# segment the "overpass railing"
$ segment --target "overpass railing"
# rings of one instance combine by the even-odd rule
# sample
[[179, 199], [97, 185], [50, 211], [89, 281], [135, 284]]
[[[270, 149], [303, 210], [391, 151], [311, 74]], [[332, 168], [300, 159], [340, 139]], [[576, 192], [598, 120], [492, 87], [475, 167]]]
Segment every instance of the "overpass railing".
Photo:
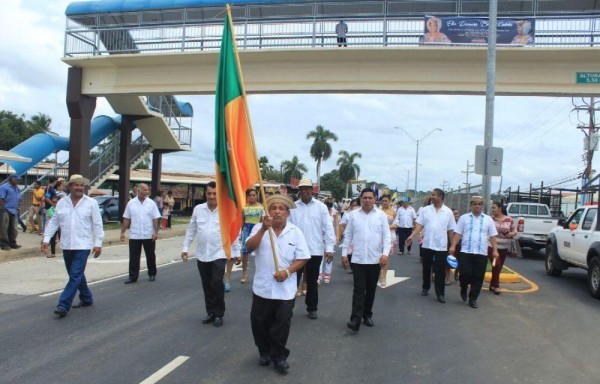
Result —
[[[75, 19], [68, 19], [65, 42], [65, 56], [90, 56], [111, 54], [144, 53], [148, 54], [182, 52], [213, 51], [219, 49], [223, 24], [223, 17], [215, 18], [213, 23], [192, 23], [149, 25], [105, 25], [99, 17], [88, 17], [85, 24], [78, 23]], [[272, 21], [268, 20], [235, 22], [234, 26], [239, 49], [251, 50], [264, 49], [284, 49], [329, 48], [337, 46], [335, 27], [340, 19], [318, 20], [304, 20]], [[348, 26], [347, 47], [391, 47], [406, 46], [417, 47], [423, 45], [424, 17], [373, 19], [364, 17], [356, 19], [343, 19]], [[536, 18], [535, 43], [526, 47], [594, 47], [600, 45], [600, 17], [590, 17], [572, 18]], [[447, 44], [456, 46], [461, 44]]]

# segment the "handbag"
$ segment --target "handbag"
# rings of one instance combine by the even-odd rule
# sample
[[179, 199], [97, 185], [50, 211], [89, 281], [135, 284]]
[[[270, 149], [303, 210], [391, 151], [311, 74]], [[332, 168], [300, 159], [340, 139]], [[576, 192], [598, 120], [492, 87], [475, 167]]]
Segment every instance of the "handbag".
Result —
[[509, 256], [513, 257], [522, 258], [522, 251], [519, 243], [517, 239], [510, 239], [509, 243], [508, 254]]

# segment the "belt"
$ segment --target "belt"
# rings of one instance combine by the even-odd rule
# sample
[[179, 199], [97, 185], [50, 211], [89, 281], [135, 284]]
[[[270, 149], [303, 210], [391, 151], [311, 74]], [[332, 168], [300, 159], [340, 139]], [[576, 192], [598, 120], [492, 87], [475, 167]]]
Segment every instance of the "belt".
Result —
[[39, 206], [41, 204], [31, 204], [34, 206]]

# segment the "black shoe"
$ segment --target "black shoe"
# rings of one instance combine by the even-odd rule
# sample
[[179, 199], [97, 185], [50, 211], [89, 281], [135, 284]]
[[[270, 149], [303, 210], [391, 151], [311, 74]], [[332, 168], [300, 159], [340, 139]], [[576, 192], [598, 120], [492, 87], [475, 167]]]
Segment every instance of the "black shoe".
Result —
[[22, 228], [23, 233], [26, 233], [27, 228], [28, 227], [24, 226]]
[[437, 295], [437, 301], [441, 303], [445, 303], [446, 301], [444, 295]]
[[211, 313], [207, 315], [207, 317], [202, 320], [203, 325], [204, 324], [208, 324], [211, 323], [215, 321], [215, 315], [212, 313]]
[[93, 305], [93, 302], [80, 301], [80, 302], [72, 306], [72, 308], [77, 308], [88, 307]]
[[467, 296], [467, 290], [466, 286], [465, 288], [462, 288], [461, 286], [460, 295], [462, 299], [462, 300], [466, 302], [468, 297]]
[[137, 282], [137, 279], [132, 279], [130, 278], [123, 283], [125, 284], [132, 284]]
[[475, 309], [478, 308], [478, 304], [477, 304], [476, 300], [469, 300], [469, 306]]
[[221, 327], [223, 324], [223, 319], [224, 318], [215, 316], [214, 319], [214, 324], [212, 324], [216, 327]]
[[308, 312], [307, 316], [311, 319], [313, 319], [313, 320], [318, 318], [317, 313], [316, 311], [308, 311]]
[[10, 248], [13, 249], [18, 249], [22, 247], [22, 245], [21, 245], [15, 244], [17, 245], [11, 245]]
[[423, 289], [421, 293], [422, 296], [427, 296], [428, 294], [428, 290], [424, 289]]
[[155, 281], [156, 277], [154, 276], [149, 276], [149, 281]]
[[263, 366], [267, 366], [270, 365], [271, 360], [270, 356], [266, 355], [261, 355], [259, 358], [259, 362], [258, 360], [259, 365]]
[[368, 317], [363, 319], [364, 324], [369, 327], [373, 327], [374, 326], [374, 322], [373, 322], [372, 318]]
[[347, 323], [347, 327], [356, 333], [357, 332], [358, 332], [360, 327], [360, 323], [355, 321], [350, 321]]
[[67, 315], [67, 311], [61, 308], [57, 307], [57, 309], [53, 312], [59, 316], [59, 318], [63, 318]]
[[5, 245], [1, 247], [2, 250], [9, 251], [13, 248], [9, 247], [11, 246]]
[[276, 369], [279, 373], [286, 374], [290, 367], [286, 360], [282, 360], [284, 359], [277, 361], [274, 362], [274, 365]]

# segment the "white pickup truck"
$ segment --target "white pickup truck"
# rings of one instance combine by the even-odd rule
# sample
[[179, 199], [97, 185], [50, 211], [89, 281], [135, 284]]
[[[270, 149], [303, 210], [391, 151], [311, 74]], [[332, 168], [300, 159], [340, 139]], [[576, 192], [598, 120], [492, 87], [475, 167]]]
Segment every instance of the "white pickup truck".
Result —
[[600, 299], [600, 225], [597, 220], [598, 206], [586, 206], [577, 209], [566, 221], [559, 220], [559, 225], [550, 232], [547, 240], [545, 269], [547, 274], [553, 276], [560, 276], [563, 270], [573, 267], [582, 268], [588, 270], [588, 287], [591, 294], [594, 298]]
[[557, 219], [552, 218], [550, 210], [547, 205], [538, 203], [520, 202], [516, 202], [507, 204], [507, 210], [508, 214], [515, 222], [517, 226], [517, 238], [521, 247], [528, 247], [537, 250], [539, 250], [545, 247], [548, 234], [557, 224]]

